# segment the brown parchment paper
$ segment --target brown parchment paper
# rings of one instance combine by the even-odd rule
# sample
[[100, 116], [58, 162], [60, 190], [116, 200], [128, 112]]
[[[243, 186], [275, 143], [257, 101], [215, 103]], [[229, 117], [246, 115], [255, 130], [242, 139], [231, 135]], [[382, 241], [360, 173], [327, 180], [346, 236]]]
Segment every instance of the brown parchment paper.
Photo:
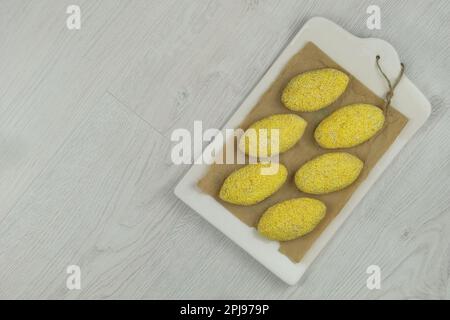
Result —
[[[307, 161], [321, 154], [338, 150], [327, 150], [320, 147], [316, 144], [313, 135], [314, 130], [320, 121], [338, 108], [348, 104], [357, 103], [367, 103], [383, 107], [384, 100], [377, 96], [348, 72], [337, 64], [313, 43], [307, 43], [303, 49], [293, 56], [271, 86], [262, 96], [257, 104], [245, 118], [240, 127], [245, 130], [254, 122], [270, 115], [284, 113], [293, 113], [292, 111], [284, 107], [280, 99], [282, 90], [291, 78], [301, 73], [311, 70], [327, 67], [336, 68], [350, 75], [350, 82], [346, 91], [338, 100], [328, 107], [312, 113], [297, 113], [308, 122], [307, 128], [301, 140], [290, 150], [280, 155], [280, 162], [287, 167], [289, 174], [286, 182], [279, 191], [260, 203], [252, 206], [240, 206], [227, 203], [221, 200], [217, 195], [224, 180], [229, 174], [244, 165], [226, 164], [212, 164], [206, 175], [197, 183], [202, 191], [212, 196], [241, 221], [251, 227], [256, 227], [258, 220], [267, 208], [281, 201], [304, 196], [316, 198], [324, 202], [327, 207], [327, 215], [314, 230], [306, 235], [297, 239], [280, 243], [279, 251], [295, 262], [299, 262], [314, 242], [333, 219], [337, 216], [352, 194], [366, 177], [379, 159], [394, 141], [407, 122], [407, 118], [391, 106], [388, 111], [386, 126], [379, 134], [364, 144], [348, 149], [342, 149], [359, 157], [365, 164], [361, 174], [355, 183], [343, 190], [325, 195], [310, 195], [299, 191], [296, 187], [294, 181], [294, 175], [298, 168]], [[375, 56], [374, 58], [374, 66], [366, 66], [370, 68], [375, 68]]]

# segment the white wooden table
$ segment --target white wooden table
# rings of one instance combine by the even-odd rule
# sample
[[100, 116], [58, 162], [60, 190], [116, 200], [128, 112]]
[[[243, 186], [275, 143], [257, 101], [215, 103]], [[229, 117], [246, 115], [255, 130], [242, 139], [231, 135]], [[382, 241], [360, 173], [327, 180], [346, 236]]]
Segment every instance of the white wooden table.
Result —
[[[242, 1], [14, 0], [0, 0], [0, 298], [226, 298], [360, 298], [450, 298], [450, 104], [448, 85], [450, 81], [450, 3], [446, 1], [386, 1], [381, 4], [381, 30], [368, 30], [366, 9], [373, 1]], [[174, 197], [172, 189], [188, 167], [172, 165], [170, 133], [176, 128], [193, 128], [193, 120], [202, 120], [205, 127], [221, 127], [303, 23], [313, 16], [325, 16], [358, 36], [383, 38], [394, 45], [407, 66], [407, 74], [432, 102], [433, 112], [430, 120], [401, 153], [311, 268], [299, 286], [288, 287]], [[71, 3], [81, 7], [81, 30], [67, 30], [66, 9]], [[381, 269], [381, 290], [369, 290], [366, 286], [366, 267], [377, 264]], [[68, 290], [66, 267], [77, 264], [81, 269], [81, 290]]]

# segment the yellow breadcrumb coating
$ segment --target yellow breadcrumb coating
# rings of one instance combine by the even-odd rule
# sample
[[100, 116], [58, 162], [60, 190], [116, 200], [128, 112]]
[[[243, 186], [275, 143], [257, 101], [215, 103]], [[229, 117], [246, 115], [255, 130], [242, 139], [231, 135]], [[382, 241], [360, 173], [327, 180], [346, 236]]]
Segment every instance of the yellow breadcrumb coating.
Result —
[[285, 241], [294, 239], [304, 235], [312, 231], [324, 217], [326, 213], [326, 207], [324, 203], [318, 200], [310, 198], [298, 198], [281, 202], [267, 209], [259, 221], [257, 228], [260, 234], [272, 240]]
[[385, 119], [383, 112], [380, 108], [369, 104], [354, 104], [340, 108], [322, 121], [317, 127], [315, 131], [314, 136], [317, 142], [321, 147], [331, 149], [352, 147], [360, 144], [368, 140], [376, 134], [383, 127]]
[[306, 112], [317, 111], [329, 105], [339, 98], [346, 89], [350, 79], [346, 74], [338, 70], [330, 68], [324, 68], [303, 73], [291, 79], [283, 91], [281, 98], [282, 103], [289, 109], [295, 111]]
[[[295, 145], [301, 138], [305, 130], [307, 123], [304, 119], [297, 115], [293, 114], [276, 114], [257, 121], [251, 125], [240, 139], [239, 148], [247, 154], [255, 157], [261, 154], [261, 148], [264, 155], [270, 156], [287, 151]], [[278, 150], [272, 150], [272, 129], [278, 129], [278, 135], [273, 137], [277, 137], [279, 142], [275, 141], [274, 148], [278, 143]]]
[[358, 177], [363, 167], [363, 162], [355, 156], [344, 152], [336, 152], [332, 153], [327, 153], [317, 157], [305, 163], [295, 174], [295, 183], [299, 190], [312, 194], [324, 194], [340, 190], [352, 184]]
[[260, 202], [274, 193], [285, 183], [287, 176], [287, 170], [285, 166], [281, 164], [278, 164], [278, 170], [274, 171], [274, 174], [268, 174], [262, 168], [266, 168], [269, 172], [271, 164], [257, 163], [259, 164], [249, 164], [231, 173], [225, 180], [220, 190], [219, 195], [220, 198], [225, 201], [233, 204], [244, 205], [252, 205]]

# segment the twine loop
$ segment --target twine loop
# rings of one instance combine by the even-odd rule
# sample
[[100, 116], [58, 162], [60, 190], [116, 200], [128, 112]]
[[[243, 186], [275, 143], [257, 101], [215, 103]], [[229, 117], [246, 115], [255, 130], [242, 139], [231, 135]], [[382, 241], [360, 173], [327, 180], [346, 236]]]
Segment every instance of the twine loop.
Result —
[[403, 63], [400, 63], [401, 68], [399, 74], [395, 80], [393, 84], [387, 76], [383, 71], [379, 63], [380, 57], [378, 54], [376, 57], [376, 64], [381, 74], [382, 74], [388, 85], [389, 89], [385, 96], [385, 99], [384, 110], [386, 118], [387, 118], [388, 109], [390, 105], [392, 99], [394, 95], [394, 91], [404, 74], [405, 66]]

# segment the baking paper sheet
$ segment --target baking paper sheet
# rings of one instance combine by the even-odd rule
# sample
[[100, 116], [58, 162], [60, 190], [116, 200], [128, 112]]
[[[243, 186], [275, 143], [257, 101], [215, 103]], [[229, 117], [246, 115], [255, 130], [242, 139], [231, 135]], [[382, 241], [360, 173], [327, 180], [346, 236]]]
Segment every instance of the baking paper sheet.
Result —
[[[280, 162], [287, 167], [289, 174], [286, 182], [281, 189], [267, 199], [258, 204], [251, 206], [240, 206], [227, 203], [221, 200], [217, 195], [224, 180], [229, 174], [244, 165], [226, 164], [212, 164], [207, 173], [198, 183], [201, 190], [213, 197], [225, 207], [228, 211], [250, 227], [255, 227], [260, 217], [267, 208], [281, 201], [304, 196], [319, 199], [327, 205], [327, 215], [314, 230], [306, 235], [297, 239], [280, 243], [280, 251], [287, 256], [294, 262], [299, 262], [320, 234], [339, 213], [358, 186], [367, 176], [376, 163], [394, 141], [409, 120], [392, 106], [388, 109], [386, 126], [379, 134], [363, 144], [355, 147], [346, 149], [326, 150], [317, 145], [313, 136], [314, 130], [320, 121], [337, 109], [348, 104], [359, 103], [367, 103], [382, 107], [384, 103], [383, 99], [377, 96], [343, 68], [338, 65], [315, 45], [310, 42], [294, 56], [290, 60], [271, 86], [262, 96], [257, 104], [241, 123], [240, 128], [245, 130], [254, 122], [270, 115], [284, 113], [296, 113], [305, 119], [308, 124], [302, 139], [290, 150], [280, 155]], [[364, 161], [364, 169], [356, 182], [344, 190], [324, 195], [310, 195], [302, 192], [297, 189], [294, 182], [294, 174], [300, 166], [309, 160], [323, 153], [343, 150], [355, 155]], [[282, 90], [291, 78], [301, 73], [327, 67], [336, 68], [350, 75], [350, 82], [347, 89], [341, 97], [327, 108], [311, 113], [294, 112], [284, 107], [280, 99]], [[374, 65], [366, 67], [375, 68], [375, 56]]]

